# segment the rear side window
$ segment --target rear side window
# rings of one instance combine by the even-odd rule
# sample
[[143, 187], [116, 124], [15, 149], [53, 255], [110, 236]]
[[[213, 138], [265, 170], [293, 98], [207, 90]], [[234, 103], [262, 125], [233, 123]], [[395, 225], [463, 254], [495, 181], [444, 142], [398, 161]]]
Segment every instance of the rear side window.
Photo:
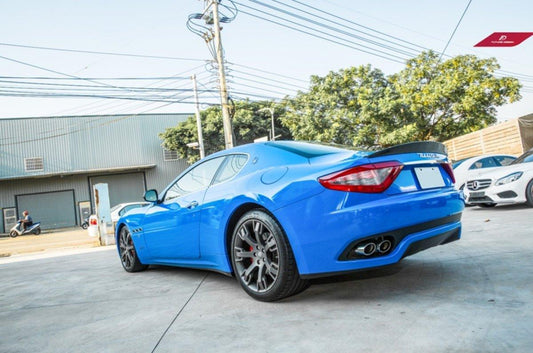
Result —
[[240, 155], [234, 155], [228, 156], [221, 168], [215, 179], [214, 184], [221, 183], [225, 181], [229, 180], [235, 176], [244, 166], [248, 160], [248, 156], [239, 154]]
[[494, 157], [501, 166], [506, 166], [512, 163], [516, 158], [508, 156], [496, 156]]
[[492, 157], [489, 157], [478, 160], [468, 169], [479, 169], [484, 168], [497, 167], [501, 165], [495, 161]]

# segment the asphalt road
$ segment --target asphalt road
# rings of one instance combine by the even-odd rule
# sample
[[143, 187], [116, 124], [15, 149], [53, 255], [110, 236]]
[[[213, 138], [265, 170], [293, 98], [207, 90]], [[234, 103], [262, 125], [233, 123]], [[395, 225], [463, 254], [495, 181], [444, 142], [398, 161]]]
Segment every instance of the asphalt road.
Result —
[[242, 291], [235, 280], [215, 273], [167, 267], [154, 267], [142, 273], [130, 274], [123, 271], [115, 251], [109, 248], [80, 254], [40, 259], [20, 257], [16, 262], [0, 263], [0, 352], [248, 352], [533, 352], [533, 210], [522, 206], [508, 206], [491, 209], [467, 208], [463, 214], [463, 238], [458, 242], [434, 248], [405, 259], [400, 264], [384, 269], [340, 277], [317, 280], [303, 293], [276, 303], [262, 303], [253, 300]]

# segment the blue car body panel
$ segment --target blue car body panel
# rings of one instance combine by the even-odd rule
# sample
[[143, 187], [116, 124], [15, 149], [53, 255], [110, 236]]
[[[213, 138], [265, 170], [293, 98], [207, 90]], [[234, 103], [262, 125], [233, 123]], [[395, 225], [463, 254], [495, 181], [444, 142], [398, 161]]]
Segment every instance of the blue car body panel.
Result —
[[[227, 181], [169, 201], [163, 201], [163, 196], [173, 183], [161, 193], [160, 201], [146, 207], [132, 210], [117, 222], [116, 237], [124, 225], [129, 228], [140, 261], [144, 264], [158, 264], [207, 269], [232, 274], [228, 240], [232, 234], [231, 223], [241, 210], [260, 206], [274, 216], [285, 232], [293, 252], [301, 276], [318, 276], [389, 265], [400, 261], [415, 243], [453, 232], [456, 240], [460, 237], [461, 225], [458, 217], [449, 221], [432, 223], [461, 213], [464, 206], [461, 196], [453, 187], [453, 181], [442, 167], [438, 167], [445, 185], [441, 187], [423, 190], [413, 168], [439, 165], [434, 161], [446, 159], [446, 155], [415, 153], [405, 153], [373, 157], [367, 152], [359, 152], [292, 142], [270, 142], [247, 145], [216, 153], [188, 168], [175, 181], [206, 160], [228, 155], [245, 154], [249, 159], [236, 176]], [[395, 160], [405, 165], [391, 186], [381, 193], [367, 193], [347, 192], [327, 189], [317, 181], [320, 177], [355, 166]], [[350, 244], [374, 235], [392, 233], [401, 229], [414, 230], [402, 237], [391, 252], [383, 256], [364, 259], [342, 259], [342, 255]], [[428, 226], [420, 229], [413, 227], [421, 224]], [[197, 207], [187, 208], [193, 202], [197, 203]]]

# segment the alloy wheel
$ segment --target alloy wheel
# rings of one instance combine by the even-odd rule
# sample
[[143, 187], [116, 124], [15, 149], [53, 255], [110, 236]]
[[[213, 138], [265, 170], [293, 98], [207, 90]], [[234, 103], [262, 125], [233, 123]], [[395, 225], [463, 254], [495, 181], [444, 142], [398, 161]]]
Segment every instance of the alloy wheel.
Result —
[[236, 268], [236, 275], [240, 277], [244, 285], [251, 290], [258, 293], [265, 292], [272, 288], [278, 278], [280, 262], [279, 251], [277, 242], [270, 228], [263, 222], [257, 219], [250, 219], [240, 225], [236, 232], [237, 236], [234, 241], [233, 248], [234, 259]]
[[131, 240], [131, 235], [129, 231], [126, 227], [123, 227], [120, 232], [119, 239], [120, 258], [123, 265], [126, 270], [130, 270], [134, 268], [136, 255], [135, 250], [132, 239]]

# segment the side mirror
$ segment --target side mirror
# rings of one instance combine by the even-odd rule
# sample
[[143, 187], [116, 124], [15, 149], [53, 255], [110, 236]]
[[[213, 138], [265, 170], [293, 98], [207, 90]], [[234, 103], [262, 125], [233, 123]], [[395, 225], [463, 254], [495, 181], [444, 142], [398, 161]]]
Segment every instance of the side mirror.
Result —
[[147, 190], [144, 195], [144, 200], [146, 200], [148, 202], [157, 202], [158, 200], [158, 194], [156, 190], [152, 189], [148, 190]]

